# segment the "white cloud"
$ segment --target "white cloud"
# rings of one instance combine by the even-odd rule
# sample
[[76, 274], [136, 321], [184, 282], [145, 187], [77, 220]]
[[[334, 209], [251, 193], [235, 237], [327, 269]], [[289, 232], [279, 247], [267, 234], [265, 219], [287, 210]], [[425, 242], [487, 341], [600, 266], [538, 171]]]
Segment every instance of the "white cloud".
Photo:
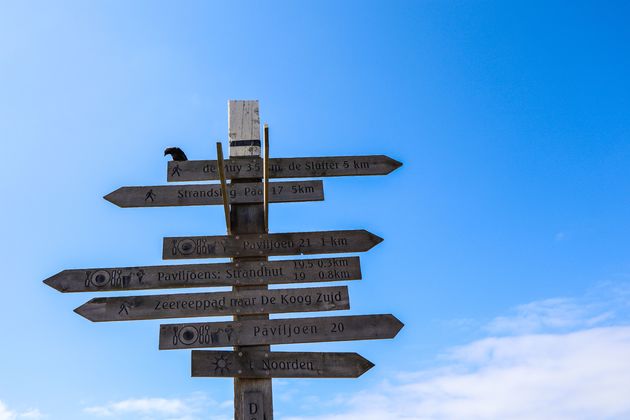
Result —
[[1, 401], [0, 402], [0, 420], [12, 420], [16, 418], [16, 414], [12, 411], [10, 411], [6, 405]]
[[595, 304], [585, 304], [573, 299], [556, 298], [539, 301], [517, 306], [510, 315], [495, 318], [487, 327], [490, 332], [498, 334], [522, 334], [552, 330], [567, 330], [582, 327], [589, 327], [601, 323], [613, 315], [609, 312], [598, 312]]
[[374, 420], [378, 419], [399, 420], [440, 419], [554, 419], [630, 419], [630, 326], [622, 320], [627, 319], [628, 295], [613, 293], [606, 302], [601, 296], [578, 299], [551, 299], [518, 306], [510, 315], [496, 318], [486, 328], [492, 335], [449, 350], [443, 356], [440, 368], [395, 376], [376, 387], [353, 395], [338, 396], [334, 399], [338, 404], [332, 408], [337, 414], [306, 417], [288, 417], [283, 420]]
[[0, 401], [0, 420], [7, 420], [30, 419], [41, 419], [45, 416], [37, 409], [29, 409], [23, 412], [19, 412], [9, 409], [6, 404]]
[[556, 298], [537, 301], [517, 306], [506, 315], [497, 317], [486, 326], [486, 330], [491, 334], [504, 335], [518, 335], [545, 332], [569, 332], [601, 325], [614, 325], [630, 323], [630, 285], [623, 283], [616, 284], [606, 283], [601, 283], [581, 298]]
[[89, 413], [104, 416], [113, 415], [117, 413], [159, 414], [164, 415], [171, 415], [183, 412], [188, 411], [188, 406], [182, 400], [176, 399], [154, 398], [141, 398], [139, 399], [129, 399], [111, 403], [105, 406], [88, 407], [84, 410]]
[[28, 409], [28, 410], [24, 412], [19, 414], [19, 418], [32, 419], [41, 419], [45, 417], [41, 411], [37, 409]]
[[99, 417], [113, 417], [117, 419], [128, 418], [132, 419], [161, 420], [190, 420], [207, 419], [209, 411], [215, 414], [212, 420], [227, 420], [231, 414], [231, 400], [229, 406], [224, 402], [217, 402], [198, 393], [186, 398], [133, 398], [112, 402], [102, 405], [87, 407], [83, 409], [84, 413]]

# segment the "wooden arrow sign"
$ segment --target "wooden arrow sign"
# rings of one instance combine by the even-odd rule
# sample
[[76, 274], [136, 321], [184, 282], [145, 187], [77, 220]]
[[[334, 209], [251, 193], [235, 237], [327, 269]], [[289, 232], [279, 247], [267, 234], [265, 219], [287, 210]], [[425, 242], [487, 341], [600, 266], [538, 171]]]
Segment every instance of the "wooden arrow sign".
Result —
[[361, 279], [360, 261], [358, 257], [343, 257], [341, 258], [327, 258], [206, 264], [172, 265], [135, 267], [101, 268], [64, 270], [46, 279], [44, 283], [62, 292], [88, 292], [157, 289], [204, 287], [219, 286], [242, 286], [268, 284], [282, 284], [355, 280]]
[[357, 378], [372, 368], [374, 364], [356, 353], [288, 352], [272, 352], [256, 351], [252, 352], [212, 351], [193, 350], [191, 372], [193, 377], [228, 377], [253, 378]]
[[163, 259], [185, 259], [283, 255], [320, 254], [358, 252], [366, 251], [382, 241], [381, 238], [365, 230], [341, 230], [337, 231], [303, 232], [268, 234], [247, 234], [231, 236], [166, 237], [163, 242]]
[[164, 324], [160, 326], [160, 343], [159, 348], [163, 350], [174, 349], [282, 344], [380, 339], [393, 338], [404, 325], [393, 315], [364, 315], [362, 316], [349, 316], [240, 321], [205, 323], [173, 324]]
[[95, 298], [75, 309], [76, 313], [94, 322], [158, 319], [272, 313], [309, 312], [349, 309], [349, 297], [346, 285], [336, 287], [283, 289], [230, 292], [155, 295], [120, 297]]
[[[269, 159], [270, 178], [334, 177], [339, 176], [370, 175], [385, 175], [400, 167], [402, 163], [383, 155], [367, 155], [361, 156], [302, 157], [298, 158], [275, 158]], [[191, 161], [169, 161], [168, 166], [167, 178], [168, 182], [187, 181], [218, 180], [219, 176], [216, 160], [193, 160]], [[226, 160], [224, 164], [227, 179], [248, 178], [262, 178], [262, 161], [259, 157], [249, 159], [236, 159]]]
[[[201, 184], [199, 185], [122, 187], [105, 196], [105, 199], [120, 207], [155, 207], [176, 206], [223, 205], [221, 188], [220, 184]], [[296, 181], [294, 182], [275, 182], [269, 184], [269, 202], [279, 203], [284, 202], [323, 201], [324, 197], [322, 181]], [[259, 203], [263, 201], [263, 188], [262, 183], [239, 183], [228, 185], [229, 202], [233, 204], [248, 203]]]

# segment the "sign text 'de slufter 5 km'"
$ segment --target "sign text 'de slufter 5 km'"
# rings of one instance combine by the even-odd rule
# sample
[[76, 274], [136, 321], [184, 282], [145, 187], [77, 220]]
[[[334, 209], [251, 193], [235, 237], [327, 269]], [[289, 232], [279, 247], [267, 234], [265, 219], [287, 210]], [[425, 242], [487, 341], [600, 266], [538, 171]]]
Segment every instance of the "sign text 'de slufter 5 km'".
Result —
[[[290, 158], [269, 158], [269, 178], [336, 177], [340, 176], [383, 175], [388, 174], [402, 165], [400, 162], [383, 155], [369, 155], [365, 156], [341, 156]], [[193, 160], [181, 162], [173, 161], [168, 163], [168, 171], [167, 180], [171, 182], [175, 181], [191, 181], [214, 180], [219, 179], [218, 165], [216, 160]], [[227, 179], [250, 178], [259, 178], [263, 176], [262, 171], [263, 167], [261, 158], [238, 159], [225, 160], [225, 174]]]

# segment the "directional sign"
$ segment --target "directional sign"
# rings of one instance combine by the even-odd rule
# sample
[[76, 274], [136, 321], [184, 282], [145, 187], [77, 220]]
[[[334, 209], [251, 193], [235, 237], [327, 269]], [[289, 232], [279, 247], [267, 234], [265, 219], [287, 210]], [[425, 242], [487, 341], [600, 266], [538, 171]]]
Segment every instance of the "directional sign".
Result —
[[[199, 185], [164, 186], [150, 186], [122, 187], [105, 196], [105, 199], [120, 207], [153, 207], [176, 206], [223, 205], [221, 188], [220, 184], [201, 184]], [[296, 181], [294, 182], [275, 182], [269, 184], [269, 202], [279, 203], [284, 202], [322, 201], [324, 197], [322, 181]], [[263, 201], [263, 187], [261, 183], [228, 184], [229, 203], [233, 204], [246, 203], [258, 203]]]
[[160, 326], [160, 343], [159, 348], [163, 350], [174, 349], [260, 345], [340, 341], [378, 339], [384, 339], [393, 338], [404, 325], [393, 315], [364, 315], [362, 316], [349, 316], [240, 321], [204, 323], [172, 324], [164, 324]]
[[228, 292], [184, 294], [152, 295], [121, 297], [95, 298], [75, 309], [78, 314], [94, 322], [196, 317], [251, 314], [301, 312], [308, 312], [349, 309], [349, 301], [348, 290], [346, 286], [336, 287], [283, 289]]
[[230, 236], [164, 237], [163, 248], [163, 259], [184, 259], [283, 255], [318, 254], [357, 252], [367, 251], [383, 240], [381, 238], [365, 230], [341, 230], [337, 231], [303, 232], [269, 234], [246, 234]]
[[131, 290], [182, 288], [218, 286], [242, 286], [268, 284], [282, 284], [355, 280], [361, 279], [360, 261], [358, 257], [344, 257], [340, 258], [330, 258], [266, 261], [207, 264], [104, 268], [64, 270], [43, 281], [46, 284], [62, 292], [89, 292]]
[[225, 351], [212, 351], [192, 350], [192, 377], [228, 377], [251, 378], [357, 378], [372, 368], [374, 364], [356, 353], [288, 352], [241, 351], [237, 352]]
[[[362, 156], [301, 157], [297, 158], [273, 158], [269, 159], [270, 178], [334, 177], [339, 176], [370, 175], [385, 175], [400, 167], [402, 163], [383, 155], [367, 155]], [[219, 179], [217, 160], [194, 160], [190, 161], [169, 161], [167, 177], [168, 182], [187, 181], [214, 180]], [[262, 178], [262, 161], [259, 157], [246, 159], [240, 158], [227, 160], [224, 164], [227, 178], [231, 179], [244, 178]]]

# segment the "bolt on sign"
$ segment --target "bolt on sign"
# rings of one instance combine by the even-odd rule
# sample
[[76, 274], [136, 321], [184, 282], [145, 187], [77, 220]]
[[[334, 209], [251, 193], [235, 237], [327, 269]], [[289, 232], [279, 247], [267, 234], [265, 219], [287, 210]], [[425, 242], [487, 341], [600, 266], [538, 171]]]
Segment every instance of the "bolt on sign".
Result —
[[123, 267], [66, 269], [44, 280], [45, 284], [61, 292], [103, 292], [232, 286], [232, 291], [97, 297], [76, 308], [75, 312], [93, 322], [102, 322], [181, 318], [198, 318], [232, 315], [233, 321], [162, 324], [159, 330], [159, 350], [233, 347], [233, 351], [195, 350], [191, 351], [191, 377], [228, 377], [234, 379], [234, 418], [238, 420], [273, 420], [272, 378], [357, 378], [373, 367], [373, 363], [355, 353], [311, 352], [275, 352], [270, 345], [394, 338], [404, 325], [395, 316], [388, 314], [269, 319], [269, 314], [347, 310], [351, 307], [348, 286], [305, 287], [268, 289], [268, 285], [279, 285], [360, 280], [362, 276], [359, 256], [327, 257], [269, 260], [269, 256], [291, 256], [366, 252], [384, 240], [365, 230], [329, 230], [309, 232], [270, 233], [268, 225], [269, 203], [313, 202], [324, 200], [323, 180], [269, 182], [269, 179], [385, 175], [402, 166], [400, 162], [383, 155], [282, 158], [269, 158], [268, 126], [264, 127], [264, 145], [261, 141], [258, 101], [228, 101], [229, 158], [224, 160], [221, 144], [217, 144], [217, 160], [188, 160], [179, 152], [167, 166], [167, 182], [220, 180], [219, 184], [176, 184], [120, 187], [103, 198], [120, 207], [146, 207], [224, 205], [227, 235], [164, 237], [162, 259], [167, 260], [220, 258], [230, 258], [231, 262]]

